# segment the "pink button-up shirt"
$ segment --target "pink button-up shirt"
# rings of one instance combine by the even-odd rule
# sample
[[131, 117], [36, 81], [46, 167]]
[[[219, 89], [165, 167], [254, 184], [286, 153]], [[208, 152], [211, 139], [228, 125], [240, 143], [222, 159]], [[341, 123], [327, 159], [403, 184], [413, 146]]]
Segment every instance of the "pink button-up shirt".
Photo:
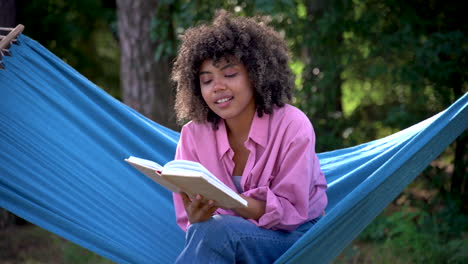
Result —
[[[312, 125], [303, 112], [289, 104], [279, 108], [275, 108], [271, 115], [264, 114], [261, 118], [256, 115], [253, 120], [247, 141], [243, 144], [250, 152], [241, 178], [242, 194], [258, 200], [266, 201], [265, 214], [257, 220], [248, 219], [257, 225], [268, 229], [281, 230], [293, 230], [302, 224], [321, 215], [327, 204], [326, 189], [327, 185], [315, 151], [315, 136]], [[235, 166], [233, 159], [234, 153], [230, 146], [224, 121], [220, 121], [218, 130], [213, 129], [211, 123], [200, 123], [190, 122], [183, 127], [175, 158], [199, 162], [228, 186], [236, 191], [232, 178], [232, 174]], [[180, 195], [174, 193], [174, 200], [177, 224], [184, 230], [188, 229], [189, 222]], [[233, 211], [218, 209], [216, 213], [221, 214], [236, 215]]]

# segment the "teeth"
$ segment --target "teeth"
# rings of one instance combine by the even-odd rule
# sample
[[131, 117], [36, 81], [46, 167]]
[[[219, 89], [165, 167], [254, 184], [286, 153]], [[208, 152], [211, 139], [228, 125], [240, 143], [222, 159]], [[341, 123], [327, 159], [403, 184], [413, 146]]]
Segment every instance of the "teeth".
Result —
[[217, 103], [223, 103], [228, 101], [232, 98], [222, 98], [224, 99], [219, 99], [219, 100], [215, 102]]

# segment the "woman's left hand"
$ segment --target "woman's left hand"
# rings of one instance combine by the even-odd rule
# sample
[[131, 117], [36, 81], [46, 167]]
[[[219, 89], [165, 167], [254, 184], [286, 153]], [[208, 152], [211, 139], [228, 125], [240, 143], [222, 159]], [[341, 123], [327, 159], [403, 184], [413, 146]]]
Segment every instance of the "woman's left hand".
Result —
[[211, 200], [204, 200], [202, 196], [198, 194], [192, 201], [187, 194], [181, 192], [180, 196], [181, 195], [187, 215], [190, 223], [196, 223], [206, 221], [210, 219], [213, 214], [218, 208], [215, 204], [215, 202]]

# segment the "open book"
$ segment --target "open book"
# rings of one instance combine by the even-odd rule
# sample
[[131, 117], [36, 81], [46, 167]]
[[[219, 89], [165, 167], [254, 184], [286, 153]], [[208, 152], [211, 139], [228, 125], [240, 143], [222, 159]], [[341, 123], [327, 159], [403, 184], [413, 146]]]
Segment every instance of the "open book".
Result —
[[153, 161], [132, 156], [124, 160], [141, 172], [162, 186], [176, 193], [184, 192], [191, 198], [198, 194], [202, 195], [205, 199], [215, 201], [218, 206], [225, 208], [234, 208], [247, 207], [247, 201], [234, 191], [227, 186], [206, 169], [204, 166], [197, 162], [182, 160], [173, 160], [162, 166]]

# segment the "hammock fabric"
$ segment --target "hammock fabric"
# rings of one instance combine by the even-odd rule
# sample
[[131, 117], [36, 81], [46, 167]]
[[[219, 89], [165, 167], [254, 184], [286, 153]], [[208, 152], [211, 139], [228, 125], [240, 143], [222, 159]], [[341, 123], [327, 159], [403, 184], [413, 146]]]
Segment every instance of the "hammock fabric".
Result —
[[[124, 162], [124, 158], [133, 155], [154, 160], [163, 164], [173, 158], [179, 134], [153, 122], [108, 95], [32, 39], [21, 34], [20, 45], [11, 46], [12, 57], [4, 57], [5, 70], [0, 70], [0, 206], [25, 219], [118, 263], [172, 263], [184, 245], [184, 233], [176, 226], [171, 193], [151, 181]], [[329, 205], [325, 216], [279, 259], [276, 263], [328, 263], [335, 257], [435, 158], [468, 126], [468, 95], [464, 95], [444, 112], [388, 137], [350, 148], [318, 154], [329, 185]]]

